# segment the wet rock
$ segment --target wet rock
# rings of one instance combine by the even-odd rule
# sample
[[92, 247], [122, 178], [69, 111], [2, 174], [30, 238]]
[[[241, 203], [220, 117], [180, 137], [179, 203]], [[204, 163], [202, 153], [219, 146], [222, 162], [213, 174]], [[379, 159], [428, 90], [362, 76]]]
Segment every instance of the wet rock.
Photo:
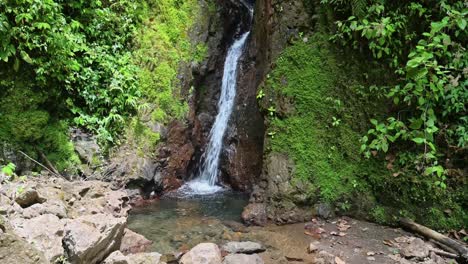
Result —
[[149, 253], [142, 253], [132, 254], [125, 256], [122, 252], [118, 251], [116, 251], [111, 254], [104, 260], [103, 264], [163, 264], [165, 263], [160, 261], [161, 257], [161, 254], [155, 252]]
[[220, 250], [216, 244], [210, 243], [201, 243], [196, 246], [184, 255], [182, 257], [180, 261], [181, 264], [222, 264], [222, 259]]
[[223, 262], [223, 264], [263, 264], [264, 262], [260, 256], [256, 254], [251, 255], [241, 254], [233, 254], [226, 256]]
[[81, 264], [93, 264], [103, 260], [109, 253], [118, 249], [120, 245], [126, 223], [126, 218], [116, 218], [108, 214], [97, 214], [95, 215], [88, 215], [80, 217], [69, 222], [65, 227], [65, 235], [63, 239], [63, 245], [71, 262]]
[[261, 203], [251, 203], [246, 206], [243, 211], [241, 217], [245, 224], [263, 226], [267, 223], [267, 215], [266, 208], [265, 204]]
[[246, 227], [241, 223], [234, 221], [223, 221], [222, 223], [227, 227], [231, 229], [231, 230], [235, 232], [248, 233], [249, 231], [247, 227]]
[[29, 188], [27, 189], [21, 193], [15, 198], [15, 202], [21, 206], [23, 208], [25, 208], [37, 203], [41, 203], [45, 201], [45, 199], [39, 197], [38, 193], [35, 189]]
[[248, 241], [244, 242], [228, 242], [221, 248], [225, 251], [232, 254], [237, 253], [250, 254], [263, 252], [266, 250], [265, 249], [261, 244], [253, 242]]
[[418, 238], [414, 238], [408, 245], [403, 246], [400, 253], [406, 258], [412, 258], [421, 259], [421, 260], [429, 256], [430, 251], [429, 248], [422, 239]]
[[64, 250], [62, 246], [62, 240], [64, 233], [64, 228], [67, 220], [60, 220], [57, 216], [50, 214], [46, 214], [30, 219], [26, 219], [20, 218], [14, 219], [10, 222], [15, 233], [33, 245], [45, 255], [46, 259], [53, 263], [57, 259], [64, 254]]
[[144, 236], [132, 231], [132, 230], [125, 228], [124, 233], [120, 247], [120, 251], [124, 254], [133, 254], [142, 252], [146, 252], [149, 247], [151, 246], [152, 242], [144, 237]]

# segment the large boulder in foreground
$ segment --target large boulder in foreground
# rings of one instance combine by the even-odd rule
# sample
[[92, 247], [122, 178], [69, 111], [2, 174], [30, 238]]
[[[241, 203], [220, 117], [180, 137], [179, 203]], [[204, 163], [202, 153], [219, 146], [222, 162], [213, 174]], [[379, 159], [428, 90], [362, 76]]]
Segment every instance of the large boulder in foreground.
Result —
[[62, 237], [63, 237], [66, 220], [60, 220], [57, 216], [50, 214], [46, 214], [30, 219], [17, 218], [11, 221], [12, 228], [17, 235], [23, 238], [32, 245], [34, 245], [39, 251], [43, 252], [48, 261], [53, 263], [64, 254], [64, 250], [62, 246]]
[[24, 239], [13, 233], [9, 226], [3, 223], [3, 219], [0, 215], [0, 263], [10, 263], [33, 264], [38, 264], [47, 263], [45, 256], [36, 248], [30, 244]]
[[182, 257], [180, 261], [181, 264], [222, 264], [222, 259], [221, 252], [219, 248], [216, 244], [210, 243], [201, 243], [196, 246], [184, 255]]
[[72, 263], [81, 264], [93, 264], [101, 261], [112, 252], [119, 249], [126, 224], [126, 217], [116, 218], [109, 214], [96, 214], [94, 215], [86, 215], [70, 221], [65, 227], [65, 235], [63, 239], [63, 245], [67, 253], [69, 259]]

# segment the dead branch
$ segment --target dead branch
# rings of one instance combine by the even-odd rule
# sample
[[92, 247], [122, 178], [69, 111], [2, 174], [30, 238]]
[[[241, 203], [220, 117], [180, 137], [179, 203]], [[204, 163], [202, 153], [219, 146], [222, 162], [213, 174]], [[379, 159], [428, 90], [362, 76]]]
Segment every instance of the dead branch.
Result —
[[400, 222], [402, 226], [411, 231], [415, 232], [424, 236], [430, 239], [432, 239], [450, 248], [457, 252], [458, 257], [457, 258], [458, 261], [464, 264], [468, 264], [468, 250], [464, 244], [448, 237], [422, 225], [418, 224], [411, 220], [406, 218], [400, 218], [399, 222]]

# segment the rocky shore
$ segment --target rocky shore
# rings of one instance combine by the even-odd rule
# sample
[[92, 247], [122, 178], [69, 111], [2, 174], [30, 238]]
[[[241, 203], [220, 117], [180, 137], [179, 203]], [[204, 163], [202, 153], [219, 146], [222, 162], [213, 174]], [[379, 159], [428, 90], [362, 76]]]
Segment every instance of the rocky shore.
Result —
[[454, 263], [453, 260], [439, 256], [441, 250], [434, 245], [412, 236], [400, 229], [394, 229], [352, 219], [325, 220], [309, 219], [307, 223], [281, 226], [272, 225], [247, 227], [235, 222], [223, 224], [230, 230], [221, 243], [200, 243], [191, 248], [181, 248], [176, 252], [162, 254], [158, 252], [150, 252], [152, 242], [141, 235], [127, 228], [128, 214], [133, 203], [127, 190], [113, 190], [111, 184], [98, 181], [78, 181], [72, 182], [59, 178], [30, 177], [13, 182], [5, 182], [0, 187], [0, 264], [37, 264], [48, 263], [93, 264], [98, 263], [115, 264], [264, 264], [313, 263], [332, 264], [385, 263], [414, 263], [437, 264]]

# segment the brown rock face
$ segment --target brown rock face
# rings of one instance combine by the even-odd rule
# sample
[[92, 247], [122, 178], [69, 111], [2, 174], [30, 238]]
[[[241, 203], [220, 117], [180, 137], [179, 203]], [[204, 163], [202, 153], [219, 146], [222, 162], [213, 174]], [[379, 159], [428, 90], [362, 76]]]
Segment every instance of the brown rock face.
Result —
[[151, 246], [152, 242], [144, 237], [144, 236], [132, 231], [132, 230], [125, 228], [120, 247], [120, 251], [124, 254], [133, 254], [137, 253], [146, 252], [149, 248]]
[[243, 220], [246, 224], [254, 225], [263, 226], [267, 223], [267, 215], [266, 208], [265, 204], [261, 203], [252, 203], [248, 205], [247, 205], [244, 209], [241, 216]]
[[159, 159], [160, 157], [160, 170], [162, 171], [162, 175], [160, 182], [164, 191], [169, 191], [181, 187], [182, 179], [186, 179], [189, 173], [188, 168], [189, 165], [195, 150], [190, 140], [190, 136], [188, 126], [179, 121], [175, 121], [170, 126], [168, 134], [168, 138], [166, 146], [160, 150]]

